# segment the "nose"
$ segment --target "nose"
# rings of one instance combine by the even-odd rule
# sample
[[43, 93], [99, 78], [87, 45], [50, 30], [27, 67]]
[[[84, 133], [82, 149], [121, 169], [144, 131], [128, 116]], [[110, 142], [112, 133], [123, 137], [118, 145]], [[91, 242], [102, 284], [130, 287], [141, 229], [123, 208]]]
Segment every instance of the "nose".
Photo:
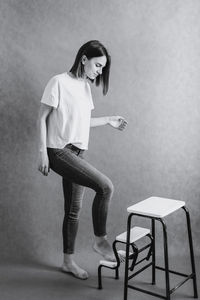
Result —
[[102, 69], [100, 69], [96, 72], [100, 75], [102, 74]]

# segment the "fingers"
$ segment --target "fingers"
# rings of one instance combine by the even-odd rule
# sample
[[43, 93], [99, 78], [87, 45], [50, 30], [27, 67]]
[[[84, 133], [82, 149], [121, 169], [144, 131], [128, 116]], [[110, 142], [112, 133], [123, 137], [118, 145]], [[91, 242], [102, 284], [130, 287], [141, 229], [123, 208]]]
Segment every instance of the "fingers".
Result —
[[46, 167], [45, 165], [43, 174], [46, 176], [48, 176], [48, 174], [49, 170], [48, 172], [49, 167], [47, 165]]
[[39, 166], [38, 169], [43, 175], [48, 176], [48, 174], [50, 171], [50, 167], [48, 166]]
[[128, 123], [124, 118], [120, 118], [120, 124], [118, 128], [118, 129], [122, 131], [123, 130], [125, 129]]

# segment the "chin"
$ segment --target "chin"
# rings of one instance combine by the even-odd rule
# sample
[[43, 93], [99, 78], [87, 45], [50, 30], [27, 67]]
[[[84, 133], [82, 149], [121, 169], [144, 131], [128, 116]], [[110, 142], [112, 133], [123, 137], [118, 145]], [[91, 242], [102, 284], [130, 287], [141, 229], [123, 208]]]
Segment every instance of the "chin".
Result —
[[94, 80], [95, 80], [97, 76], [89, 76], [88, 75], [89, 79]]

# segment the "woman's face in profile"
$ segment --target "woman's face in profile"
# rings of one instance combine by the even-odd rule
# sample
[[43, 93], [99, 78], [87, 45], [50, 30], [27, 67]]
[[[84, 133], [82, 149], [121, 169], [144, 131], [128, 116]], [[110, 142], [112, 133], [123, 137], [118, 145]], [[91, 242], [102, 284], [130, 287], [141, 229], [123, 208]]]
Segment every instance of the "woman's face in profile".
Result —
[[90, 59], [86, 59], [88, 58], [85, 56], [82, 61], [84, 66], [84, 71], [86, 76], [93, 80], [99, 75], [102, 74], [102, 69], [105, 67], [107, 60], [106, 56], [95, 57]]

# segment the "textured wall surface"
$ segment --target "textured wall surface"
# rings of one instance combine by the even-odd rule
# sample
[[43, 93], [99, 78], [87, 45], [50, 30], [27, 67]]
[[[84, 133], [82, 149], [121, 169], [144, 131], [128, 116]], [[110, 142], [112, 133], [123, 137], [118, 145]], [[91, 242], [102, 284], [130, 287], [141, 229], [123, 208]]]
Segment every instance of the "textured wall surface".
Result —
[[[86, 158], [111, 178], [115, 186], [115, 193], [110, 208], [108, 220], [108, 230], [111, 238], [126, 229], [126, 207], [153, 195], [184, 200], [191, 211], [195, 253], [199, 255], [200, 243], [200, 220], [199, 216], [200, 184], [200, 62], [200, 2], [183, 0], [150, 1], [140, 0], [65, 0], [51, 1], [0, 0], [0, 123], [1, 135], [0, 232], [1, 238], [0, 259], [58, 260], [62, 252], [61, 232], [63, 213], [63, 198], [60, 178], [52, 172], [46, 179], [37, 170], [37, 140], [36, 123], [40, 100], [45, 85], [51, 76], [69, 70], [79, 47], [85, 42], [92, 39], [98, 39], [106, 45], [112, 57], [110, 88], [108, 95], [103, 97], [100, 89], [92, 88], [95, 107], [94, 116], [115, 114], [124, 116], [129, 122], [126, 132], [119, 132], [109, 127], [91, 129], [90, 148]], [[188, 249], [186, 241], [183, 213], [178, 212], [168, 218], [170, 233], [170, 251], [174, 254], [184, 254]], [[83, 247], [90, 249], [92, 242], [92, 230], [91, 207], [93, 191], [87, 191], [84, 200], [77, 243], [78, 252]]]

